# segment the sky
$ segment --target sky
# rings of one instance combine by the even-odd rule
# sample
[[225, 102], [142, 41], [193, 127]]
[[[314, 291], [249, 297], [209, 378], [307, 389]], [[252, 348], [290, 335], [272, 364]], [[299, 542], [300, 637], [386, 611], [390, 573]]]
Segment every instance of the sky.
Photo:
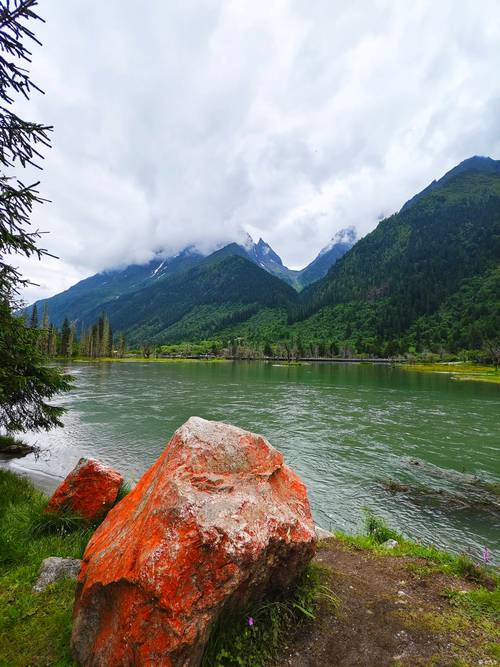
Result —
[[[53, 125], [52, 150], [45, 152], [40, 190], [51, 202], [33, 211], [33, 226], [44, 231], [43, 245], [59, 258], [16, 262], [35, 283], [23, 294], [27, 303], [56, 293], [99, 271], [150, 260], [156, 252], [172, 255], [191, 244], [206, 252], [250, 233], [255, 240], [262, 236], [292, 269], [306, 266], [338, 230], [354, 224], [360, 237], [373, 229], [381, 218], [397, 211], [407, 199], [464, 159], [477, 154], [500, 158], [500, 8], [498, 0], [282, 0], [183, 0], [179, 2], [123, 0], [41, 0], [39, 10], [47, 22], [34, 27], [44, 46], [33, 49], [32, 78], [45, 92], [15, 106], [23, 117]], [[17, 174], [27, 183], [32, 174]]]

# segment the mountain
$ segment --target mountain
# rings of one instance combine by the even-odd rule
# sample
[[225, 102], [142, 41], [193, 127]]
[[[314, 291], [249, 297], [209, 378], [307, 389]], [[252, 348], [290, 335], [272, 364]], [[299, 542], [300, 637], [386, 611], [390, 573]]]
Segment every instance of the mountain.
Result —
[[47, 301], [52, 322], [59, 324], [64, 316], [87, 325], [95, 322], [104, 309], [115, 331], [123, 331], [132, 345], [147, 340], [157, 343], [203, 340], [227, 341], [240, 336], [259, 349], [270, 343], [320, 350], [340, 346], [365, 354], [387, 354], [412, 348], [456, 351], [481, 347], [485, 341], [497, 340], [500, 326], [500, 161], [476, 157], [466, 160], [410, 200], [397, 213], [380, 222], [374, 231], [355, 243], [354, 230], [342, 230], [303, 271], [290, 272], [270, 246], [261, 239], [255, 244], [249, 236], [243, 244], [232, 243], [205, 257], [191, 248], [170, 259], [157, 258], [147, 265], [97, 274]]
[[[106, 312], [115, 330], [127, 331], [129, 341], [136, 342], [146, 339], [152, 342], [165, 342], [195, 337], [205, 339], [229, 325], [249, 318], [263, 308], [290, 308], [297, 299], [296, 290], [247, 259], [239, 246], [235, 245], [226, 247], [201, 260], [193, 267], [185, 271], [169, 274], [157, 281], [132, 292], [118, 296], [107, 304]], [[98, 307], [89, 315], [96, 320], [100, 311]]]
[[[81, 281], [67, 290], [50, 298], [36, 302], [39, 314], [41, 314], [44, 304], [48, 306], [51, 322], [57, 326], [61, 325], [65, 317], [79, 324], [90, 324], [95, 311], [107, 310], [109, 303], [121, 296], [153, 284], [168, 275], [172, 275], [195, 266], [204, 257], [197, 251], [191, 247], [184, 250], [177, 255], [169, 258], [158, 257], [143, 265], [130, 265], [122, 269], [118, 269], [102, 272]], [[26, 311], [31, 312], [31, 307]]]
[[[288, 321], [308, 336], [313, 331], [325, 338], [363, 340], [366, 345], [388, 340], [423, 346], [433, 344], [456, 349], [462, 346], [477, 347], [478, 341], [486, 336], [498, 335], [500, 312], [499, 294], [493, 287], [497, 284], [500, 253], [500, 162], [485, 158], [473, 158], [464, 162], [412, 199], [396, 214], [380, 222], [376, 229], [361, 240], [333, 266], [324, 278], [308, 287], [301, 295], [300, 304], [293, 308]], [[454, 313], [461, 323], [462, 336], [450, 334], [451, 328], [442, 324]]]
[[304, 287], [324, 277], [332, 266], [351, 249], [356, 240], [356, 230], [352, 226], [339, 231], [327, 246], [323, 248], [314, 260], [307, 266], [299, 272], [296, 279], [300, 287]]
[[[192, 246], [171, 257], [158, 256], [145, 265], [130, 265], [122, 268], [101, 272], [81, 281], [67, 290], [48, 299], [36, 302], [40, 314], [45, 303], [49, 310], [51, 322], [57, 326], [61, 325], [65, 317], [79, 325], [91, 322], [96, 311], [108, 311], [110, 302], [120, 297], [151, 286], [168, 276], [172, 276], [194, 267], [204, 259], [203, 255]], [[298, 289], [325, 275], [328, 269], [352, 244], [353, 234], [352, 230], [345, 230], [336, 236], [332, 246], [325, 250], [307, 267], [301, 271], [294, 271], [287, 268], [277, 254], [262, 238], [256, 244], [248, 234], [243, 244], [231, 243], [216, 252], [228, 255], [238, 255], [244, 257], [267, 272], [283, 280]], [[26, 312], [31, 312], [31, 306]]]
[[472, 173], [476, 172], [479, 173], [496, 175], [500, 174], [500, 161], [488, 157], [478, 156], [474, 156], [463, 161], [446, 173], [443, 177], [438, 180], [434, 180], [431, 184], [407, 202], [402, 207], [401, 212], [409, 209], [423, 197], [434, 190], [443, 186], [449, 181], [460, 174], [466, 172]]
[[243, 248], [248, 259], [270, 273], [280, 278], [292, 286], [297, 287], [296, 278], [300, 272], [289, 269], [283, 264], [282, 260], [272, 248], [261, 238], [256, 244], [249, 234], [241, 247]]

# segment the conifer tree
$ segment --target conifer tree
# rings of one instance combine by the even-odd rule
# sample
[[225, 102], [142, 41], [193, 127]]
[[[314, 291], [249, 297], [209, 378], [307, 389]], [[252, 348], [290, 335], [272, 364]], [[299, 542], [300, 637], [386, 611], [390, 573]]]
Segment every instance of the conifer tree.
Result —
[[35, 303], [32, 309], [30, 320], [30, 328], [35, 329], [39, 328], [38, 327], [38, 314], [37, 307], [36, 303]]
[[67, 316], [63, 322], [61, 330], [61, 355], [65, 357], [70, 357], [70, 344], [71, 330], [69, 322]]
[[49, 319], [48, 308], [47, 303], [44, 303], [42, 313], [42, 319], [41, 330], [39, 335], [38, 344], [38, 348], [42, 354], [47, 355], [48, 353], [48, 336], [50, 323]]
[[24, 120], [11, 110], [15, 97], [20, 95], [28, 100], [32, 89], [39, 90], [31, 80], [26, 66], [32, 59], [26, 44], [32, 41], [39, 43], [29, 25], [39, 19], [34, 10], [37, 0], [10, 0], [0, 5], [0, 313], [0, 427], [8, 432], [28, 430], [48, 429], [61, 423], [62, 408], [48, 403], [56, 394], [70, 388], [69, 378], [55, 369], [43, 366], [43, 356], [38, 347], [40, 332], [34, 327], [27, 327], [22, 319], [13, 314], [19, 306], [19, 292], [29, 282], [10, 259], [14, 254], [40, 258], [48, 252], [38, 246], [39, 232], [29, 230], [32, 205], [44, 202], [37, 190], [38, 183], [26, 185], [12, 175], [13, 169], [29, 165], [37, 167], [36, 160], [42, 156], [38, 149], [49, 146], [48, 126]]
[[54, 325], [52, 323], [49, 327], [48, 341], [47, 352], [48, 356], [52, 358], [57, 355], [57, 346], [58, 342], [57, 331]]
[[121, 334], [119, 339], [118, 350], [118, 354], [119, 358], [123, 358], [125, 356], [126, 350], [126, 342], [125, 335]]

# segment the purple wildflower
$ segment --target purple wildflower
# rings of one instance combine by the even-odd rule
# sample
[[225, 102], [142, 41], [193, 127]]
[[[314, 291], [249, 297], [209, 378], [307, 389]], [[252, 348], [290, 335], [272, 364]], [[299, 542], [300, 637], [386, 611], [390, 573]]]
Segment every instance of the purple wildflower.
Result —
[[254, 625], [254, 621], [253, 617], [248, 617], [248, 621], [247, 621], [249, 626], [252, 627]]
[[483, 551], [483, 561], [486, 565], [487, 564], [491, 561], [491, 554], [488, 548], [484, 546]]

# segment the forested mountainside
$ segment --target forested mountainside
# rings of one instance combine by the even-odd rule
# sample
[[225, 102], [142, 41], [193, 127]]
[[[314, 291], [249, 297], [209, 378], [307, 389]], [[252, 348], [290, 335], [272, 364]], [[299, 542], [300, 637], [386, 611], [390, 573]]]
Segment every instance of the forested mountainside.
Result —
[[[173, 257], [165, 257], [160, 255], [144, 265], [132, 265], [99, 273], [81, 281], [67, 290], [50, 298], [38, 301], [36, 305], [39, 313], [48, 308], [51, 322], [59, 328], [66, 317], [80, 328], [93, 320], [96, 311], [107, 311], [110, 307], [110, 303], [118, 298], [153, 286], [167, 278], [191, 269], [206, 258], [191, 245]], [[325, 275], [330, 267], [352, 247], [355, 239], [355, 233], [353, 228], [339, 231], [329, 245], [321, 251], [315, 259], [303, 269], [295, 271], [287, 268], [274, 250], [262, 238], [255, 244], [249, 235], [243, 244], [232, 243], [213, 253], [214, 258], [219, 253], [240, 255], [269, 273], [280, 278], [298, 290]], [[25, 309], [29, 318], [33, 306]]]
[[[354, 303], [364, 311], [369, 322], [364, 325], [364, 337], [385, 340], [409, 339], [418, 344], [436, 343], [473, 347], [477, 336], [491, 336], [498, 318], [498, 298], [491, 286], [500, 257], [500, 172], [473, 170], [462, 170], [439, 186], [431, 189], [409, 207], [381, 222], [375, 230], [360, 241], [331, 269], [326, 277], [304, 291], [299, 305], [290, 311], [289, 322], [294, 323], [320, 317], [325, 308], [337, 310], [332, 320], [336, 333], [345, 336], [352, 327], [351, 317], [344, 315]], [[436, 324], [451, 309], [456, 313], [458, 306], [461, 314], [462, 330], [461, 338], [451, 341], [449, 332]], [[475, 299], [475, 310], [469, 307]]]
[[[41, 313], [44, 307], [48, 308], [51, 323], [60, 326], [65, 318], [76, 323], [78, 327], [90, 324], [95, 310], [106, 311], [109, 303], [120, 296], [140, 289], [165, 277], [190, 268], [203, 259], [202, 255], [192, 248], [188, 248], [172, 258], [157, 258], [143, 265], [131, 265], [123, 268], [102, 272], [81, 281], [67, 290], [50, 298], [36, 302], [38, 313]], [[29, 317], [33, 306], [27, 309]]]
[[500, 319], [500, 161], [473, 159], [460, 164], [452, 175], [443, 179], [398, 213], [380, 222], [374, 231], [362, 239], [332, 267], [326, 277], [305, 289], [287, 312], [265, 309], [245, 322], [220, 333], [222, 339], [237, 335], [256, 348], [271, 342], [287, 341], [288, 346], [320, 353], [343, 348], [363, 354], [391, 354], [413, 350], [425, 350], [457, 352], [499, 343]]
[[332, 266], [352, 248], [356, 241], [356, 231], [352, 226], [339, 231], [334, 237], [328, 246], [322, 249], [315, 259], [296, 276], [296, 283], [301, 288], [306, 287], [324, 277]]
[[458, 351], [477, 348], [498, 340], [500, 328], [500, 161], [474, 157], [461, 164], [413, 198], [398, 213], [380, 222], [375, 230], [352, 246], [354, 232], [345, 229], [303, 272], [294, 272], [293, 281], [296, 286], [299, 274], [309, 271], [307, 279], [329, 272], [299, 293], [284, 278], [287, 271], [279, 257], [262, 239], [257, 243], [231, 244], [205, 258], [190, 248], [175, 258], [109, 274], [98, 274], [48, 301], [52, 322], [65, 317], [80, 324], [93, 325], [104, 311], [114, 331], [125, 334], [132, 347], [146, 342], [157, 345], [186, 341], [206, 341], [216, 350], [235, 339], [256, 350], [275, 348], [331, 352], [343, 348], [359, 354], [389, 354], [417, 349]]
[[[205, 324], [205, 330], [215, 333], [229, 324], [247, 319], [261, 308], [291, 307], [298, 294], [287, 284], [257, 266], [239, 253], [238, 246], [234, 249], [229, 246], [211, 255], [187, 271], [168, 276], [154, 284], [130, 294], [120, 296], [109, 303], [106, 312], [114, 329], [127, 332], [131, 340], [140, 341], [144, 339], [158, 343], [170, 338], [169, 327], [176, 325], [183, 337], [189, 336], [189, 329], [183, 330], [181, 321], [189, 315], [201, 316]], [[90, 314], [95, 320], [99, 315], [99, 308]]]

